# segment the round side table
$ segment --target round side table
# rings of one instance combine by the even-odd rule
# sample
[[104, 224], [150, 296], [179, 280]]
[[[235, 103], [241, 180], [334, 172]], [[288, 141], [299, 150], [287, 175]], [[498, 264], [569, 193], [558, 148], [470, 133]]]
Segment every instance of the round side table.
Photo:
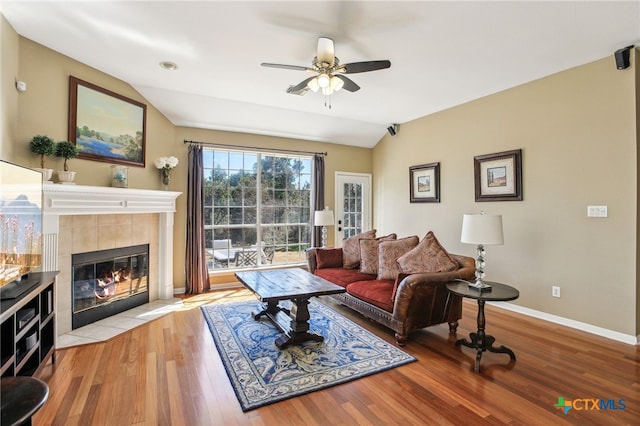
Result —
[[515, 361], [516, 359], [514, 352], [503, 345], [497, 348], [493, 347], [496, 338], [485, 333], [485, 326], [486, 322], [484, 308], [486, 301], [509, 301], [519, 298], [519, 291], [513, 287], [503, 284], [492, 282], [486, 282], [491, 285], [491, 289], [482, 291], [469, 286], [467, 282], [462, 282], [455, 281], [447, 284], [446, 287], [450, 292], [459, 296], [477, 300], [478, 305], [477, 326], [477, 332], [470, 334], [470, 339], [457, 339], [456, 346], [462, 345], [476, 350], [476, 358], [474, 371], [478, 373], [483, 352], [488, 351], [496, 353], [504, 353], [509, 354], [511, 360]]
[[0, 413], [0, 424], [4, 425], [31, 425], [31, 416], [48, 400], [49, 390], [48, 385], [43, 381], [36, 378], [24, 376], [18, 376], [14, 377], [5, 377], [1, 379], [0, 384], [1, 406]]

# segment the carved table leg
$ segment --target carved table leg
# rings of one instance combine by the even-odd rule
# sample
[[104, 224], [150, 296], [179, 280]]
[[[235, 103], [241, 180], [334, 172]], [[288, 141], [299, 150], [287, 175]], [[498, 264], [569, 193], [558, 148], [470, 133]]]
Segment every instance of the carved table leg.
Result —
[[309, 324], [310, 314], [308, 309], [309, 299], [292, 299], [293, 305], [289, 315], [291, 319], [289, 326], [289, 330], [284, 332], [277, 338], [275, 343], [278, 348], [283, 349], [292, 344], [299, 344], [311, 340], [318, 342], [322, 342], [324, 340], [323, 336], [309, 332], [310, 325]]
[[514, 352], [504, 346], [494, 348], [493, 345], [495, 338], [485, 333], [485, 328], [486, 320], [484, 311], [485, 301], [478, 299], [478, 307], [477, 324], [478, 330], [474, 333], [470, 333], [470, 339], [460, 339], [456, 341], [456, 346], [462, 345], [476, 350], [476, 357], [474, 371], [478, 374], [480, 366], [481, 358], [484, 351], [488, 351], [496, 353], [506, 353], [510, 355], [511, 360], [515, 361], [516, 358]]
[[281, 310], [284, 310], [279, 307], [278, 306], [278, 302], [276, 301], [270, 300], [265, 304], [263, 304], [263, 308], [261, 312], [253, 313], [253, 316], [254, 320], [259, 320], [262, 316], [275, 315]]

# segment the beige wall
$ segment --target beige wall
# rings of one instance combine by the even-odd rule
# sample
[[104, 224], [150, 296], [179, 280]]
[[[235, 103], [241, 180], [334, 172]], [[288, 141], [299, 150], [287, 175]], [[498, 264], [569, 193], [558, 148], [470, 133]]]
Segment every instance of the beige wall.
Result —
[[[525, 307], [635, 336], [638, 332], [636, 260], [637, 232], [637, 153], [635, 76], [638, 66], [622, 71], [616, 70], [612, 57], [576, 68], [401, 125], [396, 137], [387, 136], [373, 149], [374, 225], [384, 233], [394, 231], [401, 235], [424, 234], [431, 229], [450, 251], [475, 257], [475, 247], [460, 243], [462, 214], [484, 212], [503, 215], [505, 242], [504, 246], [487, 246], [487, 279], [510, 284], [520, 289], [520, 298], [514, 302]], [[474, 202], [473, 156], [522, 148], [524, 201], [498, 202]], [[409, 166], [440, 161], [441, 167], [441, 202], [437, 204], [409, 204]], [[609, 218], [604, 219], [586, 217], [587, 205], [608, 205]], [[561, 286], [561, 298], [551, 298], [551, 285]]]
[[[129, 85], [111, 76], [69, 58], [32, 41], [18, 36], [2, 16], [2, 71], [4, 77], [5, 67], [28, 83], [28, 92], [17, 94], [12, 75], [10, 84], [6, 84], [6, 77], [2, 81], [3, 129], [2, 158], [27, 167], [39, 167], [39, 158], [29, 151], [29, 141], [35, 134], [45, 134], [57, 140], [67, 140], [68, 116], [68, 76], [72, 75], [143, 103], [147, 104], [146, 168], [130, 167], [129, 172], [129, 186], [133, 188], [161, 189], [159, 174], [152, 162], [158, 157], [172, 155], [179, 158], [180, 163], [174, 172], [170, 190], [184, 192], [177, 200], [174, 233], [174, 287], [182, 289], [185, 285], [185, 242], [187, 166], [187, 145], [183, 144], [184, 139], [224, 144], [329, 153], [326, 162], [326, 203], [330, 205], [333, 201], [335, 171], [345, 171], [367, 173], [371, 172], [372, 150], [339, 145], [255, 135], [176, 127]], [[73, 158], [70, 162], [70, 169], [77, 172], [76, 183], [83, 185], [110, 186], [111, 164]], [[47, 168], [62, 169], [63, 160], [51, 156], [47, 161]], [[228, 276], [221, 281], [229, 281]]]
[[19, 43], [19, 37], [10, 24], [6, 20], [4, 16], [0, 14], [0, 52], [1, 57], [0, 64], [0, 90], [2, 94], [0, 101], [0, 158], [5, 160], [11, 158], [13, 150], [12, 140], [15, 140], [18, 127], [18, 92], [15, 87], [15, 82], [19, 77], [18, 49]]
[[[635, 93], [636, 99], [635, 107], [636, 117], [636, 146], [640, 147], [640, 53], [639, 49], [634, 49], [635, 54], [633, 57], [634, 61], [632, 63], [635, 70], [635, 81], [636, 89]], [[640, 334], [640, 268], [637, 267], [640, 263], [640, 253], [636, 245], [636, 314], [636, 328], [637, 334]], [[638, 228], [638, 220], [640, 216], [636, 213], [636, 242], [640, 240], [640, 231]], [[636, 169], [636, 191], [640, 190], [640, 186], [638, 183], [640, 178]], [[640, 150], [636, 150], [636, 164], [640, 164]], [[636, 212], [637, 212], [637, 202], [636, 204]]]
[[[28, 83], [28, 91], [19, 94], [18, 111], [18, 129], [16, 137], [12, 141], [12, 158], [18, 164], [30, 167], [39, 167], [39, 157], [32, 154], [29, 149], [29, 141], [35, 134], [45, 134], [58, 141], [68, 139], [68, 101], [69, 75], [74, 76], [143, 103], [147, 104], [146, 141], [146, 167], [129, 167], [129, 185], [136, 188], [153, 189], [162, 189], [157, 169], [153, 165], [153, 160], [159, 156], [172, 155], [182, 149], [181, 145], [174, 143], [174, 126], [136, 91], [129, 85], [117, 79], [56, 52], [30, 40], [19, 37], [19, 49], [20, 78]], [[109, 186], [111, 181], [111, 163], [76, 159], [69, 160], [70, 169], [77, 172], [76, 183], [84, 185]], [[62, 170], [63, 159], [50, 157], [46, 159], [47, 167], [56, 170]]]

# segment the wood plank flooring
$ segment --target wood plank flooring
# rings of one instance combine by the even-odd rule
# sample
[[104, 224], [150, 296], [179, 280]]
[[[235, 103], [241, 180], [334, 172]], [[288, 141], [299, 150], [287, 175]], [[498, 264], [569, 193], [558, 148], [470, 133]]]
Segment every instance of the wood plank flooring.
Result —
[[[243, 413], [237, 401], [199, 307], [203, 304], [254, 298], [248, 291], [239, 289], [221, 291], [185, 298], [185, 309], [168, 315], [107, 341], [58, 351], [55, 365], [48, 364], [37, 375], [50, 385], [49, 401], [33, 418], [33, 425], [427, 425], [503, 424], [550, 425], [578, 424], [595, 425], [640, 424], [640, 347], [613, 341], [490, 306], [486, 307], [487, 333], [496, 337], [496, 346], [503, 344], [515, 352], [518, 361], [510, 362], [508, 354], [483, 354], [480, 375], [473, 372], [475, 354], [471, 349], [455, 346], [455, 340], [475, 330], [476, 304], [466, 300], [457, 337], [449, 335], [447, 325], [436, 326], [413, 333], [404, 350], [417, 357], [417, 362], [344, 384]], [[336, 310], [390, 342], [394, 342], [392, 332], [363, 318], [347, 308], [328, 301]], [[597, 410], [581, 399], [613, 400], [616, 404]], [[577, 406], [566, 414], [554, 407], [560, 396]]]

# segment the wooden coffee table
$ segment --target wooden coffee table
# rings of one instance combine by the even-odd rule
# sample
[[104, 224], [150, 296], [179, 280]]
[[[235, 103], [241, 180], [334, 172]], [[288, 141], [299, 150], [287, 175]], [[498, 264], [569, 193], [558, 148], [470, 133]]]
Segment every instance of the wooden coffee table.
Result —
[[[344, 293], [346, 288], [341, 287], [299, 268], [289, 268], [272, 270], [239, 272], [235, 273], [236, 278], [246, 287], [252, 291], [263, 304], [263, 309], [259, 312], [253, 314], [253, 319], [258, 320], [263, 316], [268, 317], [282, 333], [275, 341], [276, 347], [283, 349], [292, 344], [298, 344], [311, 340], [318, 342], [323, 341], [323, 336], [309, 332], [309, 324], [310, 314], [308, 308], [310, 298], [316, 296]], [[291, 309], [287, 309], [277, 304], [284, 300], [289, 300], [293, 303]]]

